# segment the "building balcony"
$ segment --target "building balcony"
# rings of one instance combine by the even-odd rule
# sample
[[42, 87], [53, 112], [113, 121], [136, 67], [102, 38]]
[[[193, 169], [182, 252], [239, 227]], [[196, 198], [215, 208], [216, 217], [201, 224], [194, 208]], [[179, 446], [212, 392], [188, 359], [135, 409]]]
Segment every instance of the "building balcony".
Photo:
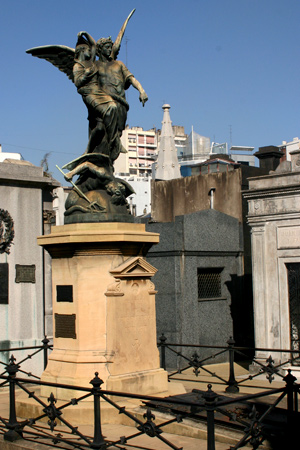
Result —
[[157, 148], [157, 144], [155, 143], [151, 144], [153, 143], [146, 143], [138, 142], [138, 147], [146, 147], [153, 148]]
[[156, 156], [155, 154], [150, 154], [152, 155], [146, 154], [148, 155], [138, 155], [139, 160], [140, 159], [144, 159], [153, 160], [157, 157]]

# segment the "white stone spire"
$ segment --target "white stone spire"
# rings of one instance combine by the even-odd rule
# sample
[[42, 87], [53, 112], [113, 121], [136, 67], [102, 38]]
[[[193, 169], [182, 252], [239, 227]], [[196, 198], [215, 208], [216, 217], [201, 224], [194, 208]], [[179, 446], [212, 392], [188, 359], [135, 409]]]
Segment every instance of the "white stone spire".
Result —
[[168, 180], [177, 178], [181, 177], [179, 164], [177, 157], [177, 150], [175, 146], [175, 142], [173, 133], [172, 124], [169, 113], [170, 105], [165, 103], [162, 107], [164, 111], [162, 125], [161, 136], [158, 153], [158, 156], [156, 164], [155, 179], [158, 180]]

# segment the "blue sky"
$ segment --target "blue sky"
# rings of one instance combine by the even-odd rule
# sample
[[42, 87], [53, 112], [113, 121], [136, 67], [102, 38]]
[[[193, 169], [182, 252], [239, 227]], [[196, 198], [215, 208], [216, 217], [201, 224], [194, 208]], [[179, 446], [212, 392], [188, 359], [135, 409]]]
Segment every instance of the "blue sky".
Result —
[[127, 123], [131, 126], [141, 126], [147, 129], [161, 126], [163, 103], [169, 103], [173, 125], [183, 125], [188, 134], [194, 126], [195, 131], [218, 142], [229, 142], [231, 127], [232, 144], [259, 147], [267, 145], [280, 145], [283, 139], [289, 141], [300, 134], [300, 47], [299, 28], [300, 0], [150, 0], [79, 1], [75, 0], [11, 0], [1, 4], [1, 34], [0, 137], [3, 151], [22, 153], [24, 158], [38, 166], [45, 153], [51, 152], [49, 157], [50, 169], [55, 177], [62, 180], [54, 164], [63, 165], [83, 153], [87, 143], [87, 115], [85, 107], [72, 82], [62, 73], [49, 63], [26, 54], [26, 49], [42, 45], [59, 44], [75, 47], [77, 32], [86, 30], [96, 39], [110, 35], [115, 38], [124, 20], [132, 9], [137, 8], [128, 25], [119, 57], [142, 84], [150, 99], [143, 109], [138, 99], [138, 93], [132, 86], [128, 92], [130, 107]]

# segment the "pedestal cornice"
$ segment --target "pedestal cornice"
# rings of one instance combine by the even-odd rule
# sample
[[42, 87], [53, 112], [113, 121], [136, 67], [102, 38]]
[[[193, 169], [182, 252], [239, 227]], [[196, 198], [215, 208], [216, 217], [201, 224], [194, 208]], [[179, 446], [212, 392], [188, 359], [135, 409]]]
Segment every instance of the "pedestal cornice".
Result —
[[37, 238], [38, 245], [42, 246], [49, 251], [52, 256], [55, 256], [58, 250], [60, 257], [63, 250], [67, 255], [71, 252], [82, 252], [94, 254], [96, 252], [100, 253], [109, 249], [109, 253], [113, 252], [118, 253], [125, 253], [127, 247], [135, 248], [134, 255], [140, 254], [145, 255], [151, 247], [159, 242], [159, 233], [145, 232], [145, 224], [112, 222], [114, 223], [79, 223], [52, 227], [50, 234], [41, 236]]

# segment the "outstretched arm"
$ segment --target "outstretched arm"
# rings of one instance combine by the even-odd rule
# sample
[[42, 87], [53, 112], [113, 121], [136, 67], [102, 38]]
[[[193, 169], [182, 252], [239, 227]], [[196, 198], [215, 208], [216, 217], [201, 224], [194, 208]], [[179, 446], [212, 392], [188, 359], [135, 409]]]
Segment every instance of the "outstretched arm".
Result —
[[92, 61], [95, 60], [96, 52], [96, 42], [94, 38], [88, 33], [85, 31], [80, 31], [77, 35], [79, 39], [79, 37], [84, 36], [87, 40], [90, 46], [91, 50], [91, 59]]
[[138, 90], [140, 94], [139, 98], [143, 105], [144, 107], [144, 105], [148, 99], [148, 97], [146, 93], [142, 87], [142, 86], [139, 81], [134, 78], [134, 76], [131, 76], [129, 79], [130, 84], [136, 89]]
[[96, 41], [94, 39], [90, 34], [85, 31], [81, 31], [77, 34], [78, 38], [82, 36], [84, 36], [87, 40], [91, 46], [94, 45], [96, 45]]

